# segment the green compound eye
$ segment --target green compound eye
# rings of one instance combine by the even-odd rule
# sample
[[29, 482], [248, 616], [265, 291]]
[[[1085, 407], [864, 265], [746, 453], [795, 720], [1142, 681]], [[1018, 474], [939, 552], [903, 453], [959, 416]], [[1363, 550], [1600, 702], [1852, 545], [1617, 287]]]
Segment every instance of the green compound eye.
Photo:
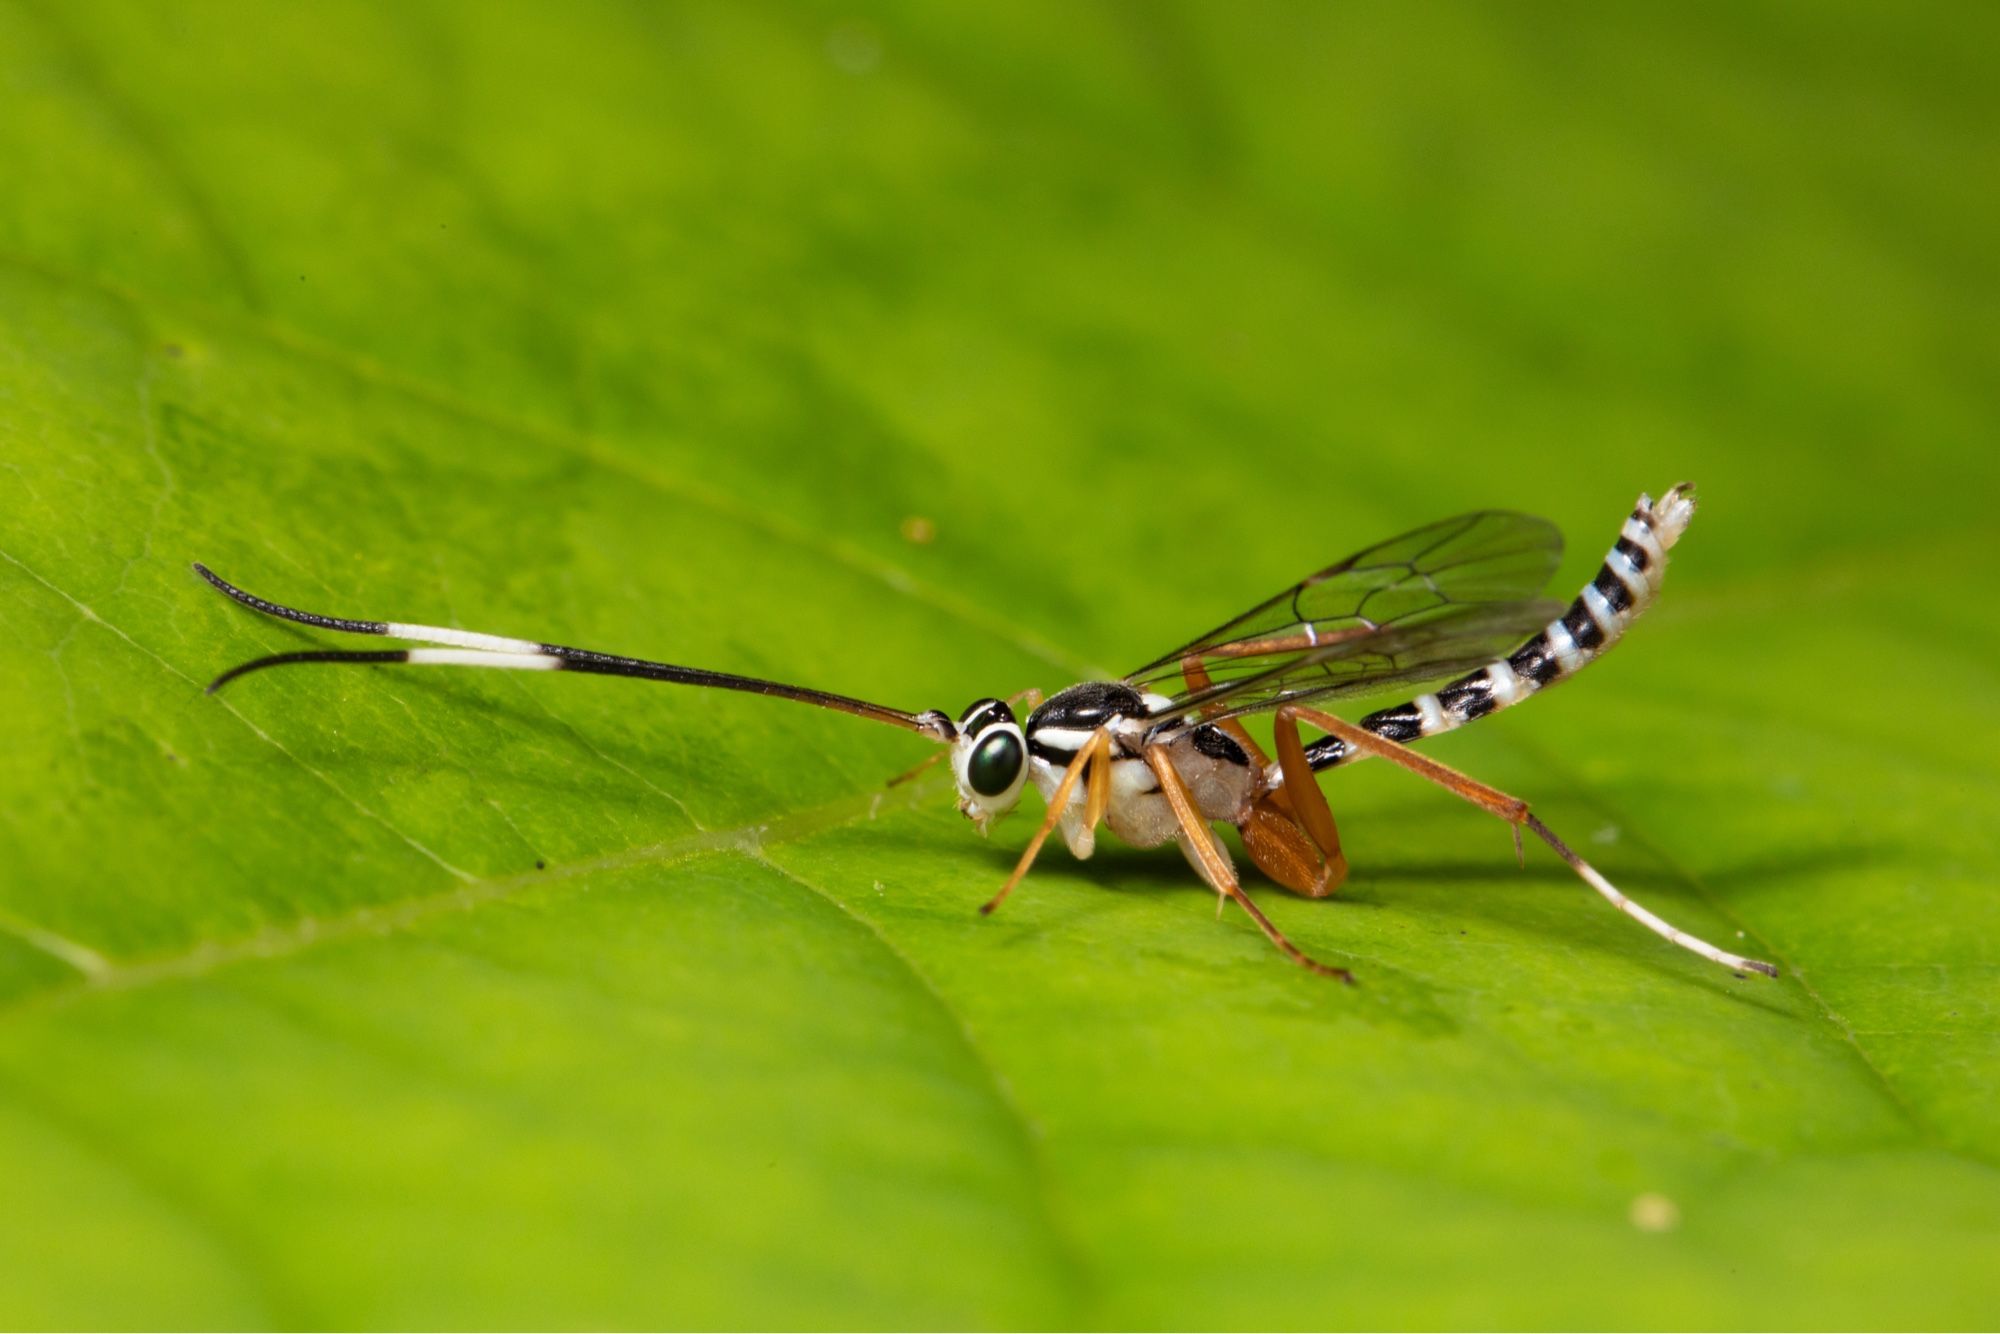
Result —
[[988, 797], [998, 797], [1012, 787], [1021, 769], [1024, 756], [1021, 740], [1011, 731], [997, 729], [977, 744], [967, 765], [968, 782], [975, 792]]

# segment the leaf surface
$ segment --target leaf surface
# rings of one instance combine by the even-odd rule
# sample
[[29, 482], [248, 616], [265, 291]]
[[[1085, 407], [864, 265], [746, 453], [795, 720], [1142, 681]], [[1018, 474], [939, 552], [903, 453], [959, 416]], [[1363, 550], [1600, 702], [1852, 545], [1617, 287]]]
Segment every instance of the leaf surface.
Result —
[[[1440, 10], [635, 7], [0, 5], [0, 700], [0, 1180], [0, 1323], [15, 1326], [1990, 1326], [2000, 1065], [1990, 539], [1997, 392], [1993, 97], [1974, 15], [1771, 9], [1627, 16]], [[937, 782], [883, 793], [923, 744], [895, 730], [756, 698], [531, 674], [328, 669], [263, 676], [204, 700], [200, 684], [240, 658], [324, 641], [230, 606], [187, 572], [195, 558], [259, 593], [333, 613], [454, 625], [785, 678], [917, 709], [1068, 682], [1144, 659], [1348, 551], [1451, 512], [1492, 506], [1548, 513], [1571, 537], [1558, 595], [1586, 579], [1634, 495], [1691, 476], [1705, 499], [1659, 608], [1578, 684], [1435, 744], [1444, 759], [1525, 797], [1628, 890], [1687, 929], [1783, 966], [1777, 984], [1735, 979], [1652, 939], [1478, 813], [1376, 765], [1327, 778], [1356, 873], [1335, 902], [1261, 898], [1296, 940], [1360, 977], [1346, 990], [1289, 967], [1164, 851], [1048, 857], [1001, 914], [975, 917], [1029, 832], [974, 839]]]

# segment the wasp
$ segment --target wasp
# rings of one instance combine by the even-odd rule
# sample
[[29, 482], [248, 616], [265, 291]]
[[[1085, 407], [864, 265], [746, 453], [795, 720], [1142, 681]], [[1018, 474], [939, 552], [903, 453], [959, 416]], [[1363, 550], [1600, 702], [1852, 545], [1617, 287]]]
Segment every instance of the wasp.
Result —
[[[1420, 754], [1411, 744], [1506, 709], [1569, 677], [1605, 653], [1659, 594], [1669, 554], [1696, 512], [1693, 486], [1681, 483], [1656, 500], [1641, 494], [1596, 575], [1565, 608], [1539, 595], [1561, 559], [1561, 534], [1546, 520], [1503, 510], [1478, 511], [1432, 523], [1348, 556], [1117, 680], [1080, 682], [1045, 698], [1036, 691], [977, 700], [958, 714], [905, 711], [843, 695], [752, 677], [445, 627], [320, 615], [262, 599], [196, 563], [195, 572], [232, 599], [261, 613], [322, 630], [416, 642], [421, 646], [378, 650], [317, 649], [276, 654], [246, 662], [215, 678], [210, 693], [252, 671], [302, 664], [433, 665], [597, 674], [773, 696], [891, 724], [945, 747], [962, 812], [985, 834], [1033, 786], [1044, 803], [1044, 817], [1005, 884], [980, 910], [990, 914], [1014, 890], [1056, 828], [1074, 857], [1090, 858], [1100, 826], [1141, 849], [1173, 842], [1222, 903], [1234, 901], [1285, 956], [1315, 972], [1352, 982], [1349, 972], [1312, 958], [1279, 930], [1246, 891], [1215, 826], [1235, 826], [1248, 859], [1280, 887], [1314, 899], [1334, 894], [1349, 870], [1318, 775], [1371, 756], [1398, 765], [1509, 823], [1520, 856], [1522, 830], [1536, 835], [1609, 903], [1665, 939], [1738, 973], [1777, 974], [1774, 965], [1729, 953], [1676, 928], [1620, 891], [1531, 812], [1527, 803]], [[1351, 722], [1324, 710], [1334, 700], [1441, 682], [1436, 688]], [[1243, 728], [1245, 717], [1271, 714], [1273, 757]]]

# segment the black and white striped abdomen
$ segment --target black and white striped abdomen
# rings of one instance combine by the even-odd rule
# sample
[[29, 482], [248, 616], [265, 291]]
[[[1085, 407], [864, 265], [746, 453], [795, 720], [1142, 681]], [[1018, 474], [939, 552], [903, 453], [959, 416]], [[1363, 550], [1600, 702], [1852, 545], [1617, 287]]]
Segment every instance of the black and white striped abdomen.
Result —
[[[1683, 483], [1669, 490], [1657, 503], [1643, 494], [1596, 575], [1561, 616], [1509, 655], [1432, 692], [1364, 717], [1358, 725], [1387, 739], [1405, 743], [1444, 732], [1516, 703], [1569, 676], [1606, 651], [1658, 594], [1666, 570], [1667, 556], [1696, 511], [1692, 485]], [[1328, 769], [1358, 756], [1338, 738], [1326, 737], [1305, 747], [1314, 770]]]

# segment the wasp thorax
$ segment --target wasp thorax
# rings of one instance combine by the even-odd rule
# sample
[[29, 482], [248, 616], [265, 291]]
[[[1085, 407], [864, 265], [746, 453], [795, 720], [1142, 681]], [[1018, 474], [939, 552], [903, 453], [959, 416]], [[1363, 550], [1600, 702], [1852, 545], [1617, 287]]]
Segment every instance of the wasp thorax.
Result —
[[1017, 804], [1027, 771], [1027, 751], [1024, 734], [1007, 703], [996, 699], [983, 699], [969, 706], [961, 716], [950, 759], [960, 796], [959, 809], [984, 831], [991, 821], [1007, 813]]

